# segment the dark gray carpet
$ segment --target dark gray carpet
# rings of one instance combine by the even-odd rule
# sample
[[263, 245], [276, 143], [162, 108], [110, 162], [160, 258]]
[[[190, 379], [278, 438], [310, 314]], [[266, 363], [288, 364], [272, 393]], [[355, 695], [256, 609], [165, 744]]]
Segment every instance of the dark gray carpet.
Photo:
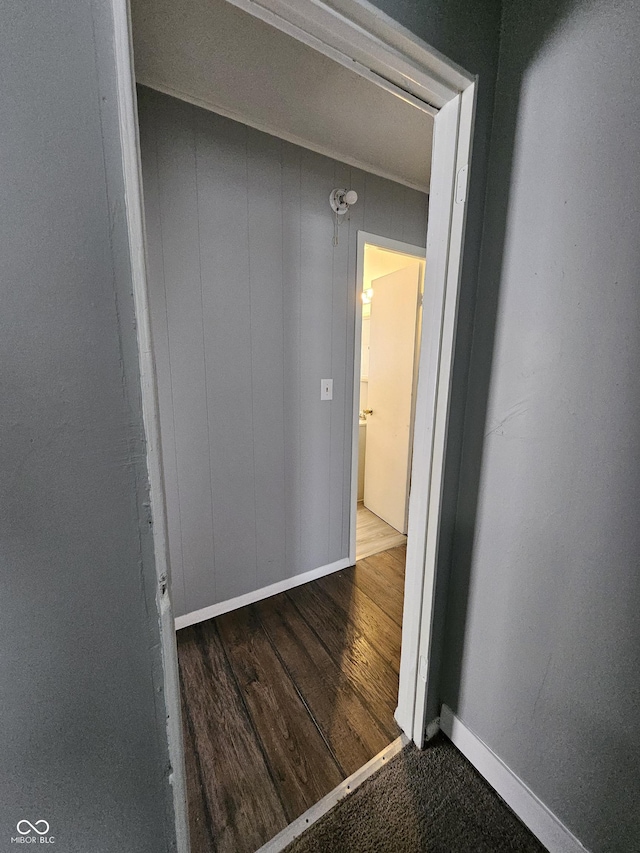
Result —
[[470, 764], [446, 738], [440, 736], [422, 752], [411, 744], [288, 846], [285, 853], [429, 853], [502, 853], [508, 851], [527, 853], [544, 853], [545, 849], [521, 823]]

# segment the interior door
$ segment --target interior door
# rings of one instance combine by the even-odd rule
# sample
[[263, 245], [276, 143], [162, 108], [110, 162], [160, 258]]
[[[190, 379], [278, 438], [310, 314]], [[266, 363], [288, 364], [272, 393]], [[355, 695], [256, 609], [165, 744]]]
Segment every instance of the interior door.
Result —
[[372, 282], [373, 294], [371, 303], [368, 390], [368, 405], [365, 464], [364, 505], [401, 533], [407, 533], [407, 513], [410, 465], [413, 380], [416, 343], [416, 328], [421, 266], [420, 261], [416, 260], [403, 269], [376, 279]]

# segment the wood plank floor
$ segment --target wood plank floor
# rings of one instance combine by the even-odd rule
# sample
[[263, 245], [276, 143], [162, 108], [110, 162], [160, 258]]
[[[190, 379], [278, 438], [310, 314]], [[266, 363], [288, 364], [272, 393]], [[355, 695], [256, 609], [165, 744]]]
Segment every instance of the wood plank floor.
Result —
[[363, 503], [359, 502], [357, 507], [356, 524], [356, 559], [359, 560], [378, 553], [405, 544], [407, 536], [402, 534], [368, 509]]
[[397, 700], [402, 603], [406, 546], [399, 546], [359, 561], [356, 565], [281, 594], [178, 632], [190, 828], [193, 853], [252, 853], [396, 738], [400, 734], [393, 718]]

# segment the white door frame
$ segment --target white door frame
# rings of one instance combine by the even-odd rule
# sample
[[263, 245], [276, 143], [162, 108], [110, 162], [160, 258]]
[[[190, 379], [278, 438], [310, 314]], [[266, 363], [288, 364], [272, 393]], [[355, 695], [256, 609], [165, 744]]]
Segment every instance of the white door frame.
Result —
[[[419, 377], [416, 406], [409, 526], [398, 709], [395, 716], [402, 728], [419, 746], [424, 745], [427, 699], [437, 687], [430, 665], [439, 529], [457, 309], [477, 80], [365, 0], [333, 0], [330, 6], [319, 0], [227, 0], [234, 5], [267, 22], [407, 100], [418, 99], [435, 114], [425, 284]], [[164, 687], [178, 852], [188, 853], [189, 845], [176, 641], [170, 601], [165, 496], [162, 466], [156, 376], [150, 326], [142, 188], [129, 0], [111, 0], [115, 35], [113, 49], [118, 82], [118, 104], [140, 365], [142, 404], [145, 426], [157, 576], [156, 596], [164, 669]]]
[[[349, 561], [351, 565], [355, 564], [357, 553], [357, 513], [359, 429], [359, 407], [361, 372], [362, 327], [363, 319], [360, 297], [364, 276], [364, 256], [366, 244], [425, 261], [425, 248], [364, 231], [357, 231], [357, 247], [355, 293], [356, 304], [354, 352], [353, 391], [352, 465], [351, 472]], [[415, 382], [412, 397], [412, 412], [410, 434], [410, 454], [408, 462], [412, 459], [411, 446], [413, 442], [413, 432], [415, 408]], [[414, 379], [418, 364], [414, 358]], [[419, 344], [416, 351], [419, 356]], [[421, 289], [425, 282], [420, 282]]]
[[431, 668], [431, 653], [435, 639], [433, 635], [440, 522], [458, 304], [466, 212], [466, 196], [470, 164], [476, 87], [472, 84], [443, 107], [435, 120], [426, 253], [427, 259], [423, 301], [421, 345], [415, 417], [403, 617], [399, 695], [396, 721], [419, 747], [438, 730], [438, 722], [425, 719], [428, 700], [435, 697], [438, 676]]

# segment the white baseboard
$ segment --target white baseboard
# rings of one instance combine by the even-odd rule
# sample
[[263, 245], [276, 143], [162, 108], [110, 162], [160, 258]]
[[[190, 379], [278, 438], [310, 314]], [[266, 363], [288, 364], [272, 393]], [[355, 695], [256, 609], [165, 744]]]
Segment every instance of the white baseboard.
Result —
[[519, 818], [551, 853], [589, 853], [586, 849], [570, 831], [491, 749], [463, 724], [447, 706], [443, 704], [440, 719], [440, 728], [493, 788]]
[[266, 598], [348, 567], [352, 564], [348, 557], [309, 571], [283, 580], [270, 585], [223, 602], [206, 607], [175, 618], [175, 626], [176, 630], [207, 620]]
[[296, 838], [333, 808], [340, 800], [351, 793], [406, 746], [410, 741], [406, 735], [402, 734], [369, 761], [341, 783], [318, 802], [285, 828], [276, 836], [260, 848], [256, 853], [280, 853]]

